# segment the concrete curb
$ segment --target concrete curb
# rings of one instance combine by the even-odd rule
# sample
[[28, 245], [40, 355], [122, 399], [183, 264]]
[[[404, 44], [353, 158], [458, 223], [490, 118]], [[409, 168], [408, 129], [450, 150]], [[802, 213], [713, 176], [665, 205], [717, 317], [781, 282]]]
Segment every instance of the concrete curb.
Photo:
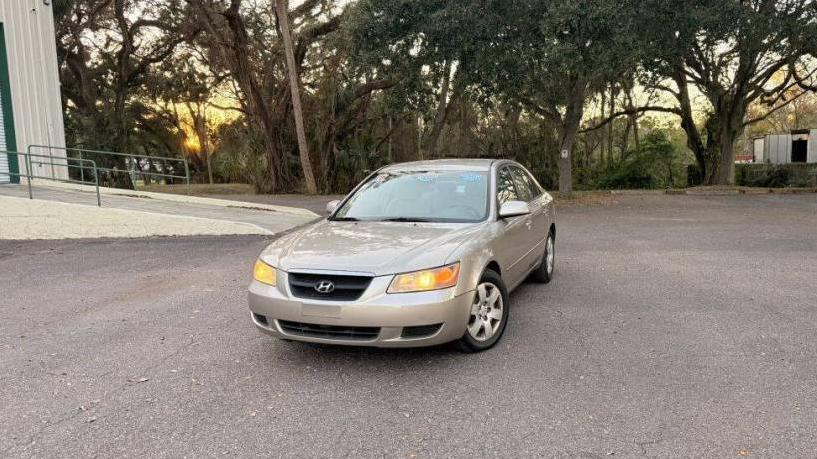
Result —
[[0, 206], [4, 211], [0, 218], [0, 240], [33, 240], [113, 238], [138, 238], [158, 236], [248, 235], [273, 235], [274, 233], [255, 224], [188, 216], [171, 215], [151, 212], [100, 207], [89, 205], [39, 200], [32, 200], [25, 198], [0, 196]]
[[666, 190], [610, 190], [608, 194], [615, 195], [651, 195], [666, 194]]
[[594, 193], [616, 195], [679, 195], [702, 196], [748, 195], [779, 194], [800, 194], [817, 193], [817, 188], [737, 188], [715, 189], [701, 189], [691, 188], [689, 189], [646, 190], [609, 190], [589, 191], [586, 193]]
[[[319, 217], [319, 215], [309, 210], [300, 208], [238, 201], [173, 194], [119, 189], [104, 187], [100, 187], [100, 195], [115, 195], [129, 197], [135, 197], [168, 201], [227, 207], [243, 208], [257, 210], [261, 210], [313, 217]], [[92, 193], [96, 192], [94, 186], [60, 182], [39, 179], [31, 182], [33, 185], [54, 188], [60, 188]]]
[[739, 190], [733, 189], [726, 189], [724, 190], [686, 190], [684, 194], [694, 196], [716, 196], [737, 195], [742, 194]]

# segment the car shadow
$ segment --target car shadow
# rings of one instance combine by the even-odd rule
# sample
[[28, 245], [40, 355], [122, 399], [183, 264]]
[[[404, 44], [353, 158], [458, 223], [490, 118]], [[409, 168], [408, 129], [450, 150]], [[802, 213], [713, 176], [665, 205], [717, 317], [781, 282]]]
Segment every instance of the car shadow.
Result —
[[301, 356], [308, 357], [320, 354], [322, 358], [330, 359], [339, 358], [358, 358], [372, 360], [387, 359], [392, 361], [396, 358], [408, 360], [447, 357], [463, 354], [452, 343], [420, 348], [384, 348], [313, 343], [277, 340], [279, 351], [286, 353], [288, 358]]
[[[350, 364], [359, 363], [375, 367], [382, 365], [393, 369], [401, 367], [414, 370], [419, 364], [429, 367], [449, 365], [452, 360], [471, 360], [480, 361], [485, 358], [495, 358], [495, 353], [503, 353], [504, 346], [499, 346], [481, 353], [470, 354], [460, 351], [454, 342], [427, 347], [413, 348], [383, 348], [288, 341], [272, 338], [263, 341], [261, 352], [269, 356], [265, 361], [272, 368], [284, 361], [288, 367], [314, 368], [317, 364], [327, 370], [331, 370], [346, 367]], [[532, 288], [537, 288], [541, 284], [531, 284], [527, 282], [511, 293], [512, 302], [515, 297], [526, 296], [525, 291]]]

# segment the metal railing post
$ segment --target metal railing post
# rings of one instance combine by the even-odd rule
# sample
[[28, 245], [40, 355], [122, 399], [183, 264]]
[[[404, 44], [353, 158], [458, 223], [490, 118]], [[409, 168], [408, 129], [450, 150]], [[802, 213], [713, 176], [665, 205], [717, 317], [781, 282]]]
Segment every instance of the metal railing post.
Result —
[[[82, 156], [82, 151], [77, 152], [79, 153], [80, 165], [81, 165], [80, 170], [81, 180], [84, 184], [85, 181], [84, 174], [84, 167], [82, 164], [83, 157]], [[66, 153], [66, 158], [67, 156], [67, 151]]]
[[95, 187], [97, 196], [97, 201], [98, 207], [101, 207], [101, 198], [99, 186], [99, 180], [97, 167], [95, 161], [91, 161], [91, 163], [93, 167], [95, 183]]
[[190, 173], [189, 168], [188, 161], [185, 157], [184, 159], [185, 173], [186, 179], [187, 191], [188, 195], [191, 195], [190, 180]]
[[[33, 200], [32, 179], [31, 161], [30, 153], [24, 156], [26, 168], [26, 173], [28, 189], [29, 196], [30, 200]], [[18, 159], [19, 155], [18, 153]], [[19, 159], [18, 160], [19, 165]]]
[[[26, 154], [24, 157], [26, 166], [26, 170], [29, 182], [29, 188], [30, 186], [31, 176], [33, 176], [33, 172], [31, 168], [31, 150], [32, 146], [30, 144], [26, 149]], [[31, 191], [29, 194], [31, 195]]]

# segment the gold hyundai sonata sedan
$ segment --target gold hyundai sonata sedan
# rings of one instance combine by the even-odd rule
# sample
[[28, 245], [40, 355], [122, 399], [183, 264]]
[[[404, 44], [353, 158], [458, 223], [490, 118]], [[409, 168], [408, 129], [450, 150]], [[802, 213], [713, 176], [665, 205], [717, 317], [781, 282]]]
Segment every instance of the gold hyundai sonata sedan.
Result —
[[437, 160], [390, 165], [372, 173], [343, 200], [327, 204], [327, 218], [278, 239], [263, 251], [256, 262], [248, 295], [252, 321], [261, 331], [282, 339], [345, 345], [387, 347], [420, 347], [455, 341], [463, 351], [478, 352], [494, 346], [502, 336], [509, 319], [509, 292], [528, 278], [546, 284], [553, 276], [556, 226], [553, 199], [525, 168], [514, 162], [503, 160]]

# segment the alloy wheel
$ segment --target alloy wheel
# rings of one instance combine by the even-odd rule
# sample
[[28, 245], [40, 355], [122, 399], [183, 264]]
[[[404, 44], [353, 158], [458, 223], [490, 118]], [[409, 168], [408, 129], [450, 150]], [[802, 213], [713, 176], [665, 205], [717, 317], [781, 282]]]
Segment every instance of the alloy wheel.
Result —
[[550, 234], [547, 239], [546, 246], [546, 268], [548, 275], [553, 274], [554, 262], [555, 259], [553, 237]]
[[503, 316], [504, 305], [501, 293], [498, 287], [490, 282], [485, 282], [478, 285], [472, 306], [468, 327], [468, 332], [471, 337], [476, 340], [482, 342], [490, 340], [500, 329]]

